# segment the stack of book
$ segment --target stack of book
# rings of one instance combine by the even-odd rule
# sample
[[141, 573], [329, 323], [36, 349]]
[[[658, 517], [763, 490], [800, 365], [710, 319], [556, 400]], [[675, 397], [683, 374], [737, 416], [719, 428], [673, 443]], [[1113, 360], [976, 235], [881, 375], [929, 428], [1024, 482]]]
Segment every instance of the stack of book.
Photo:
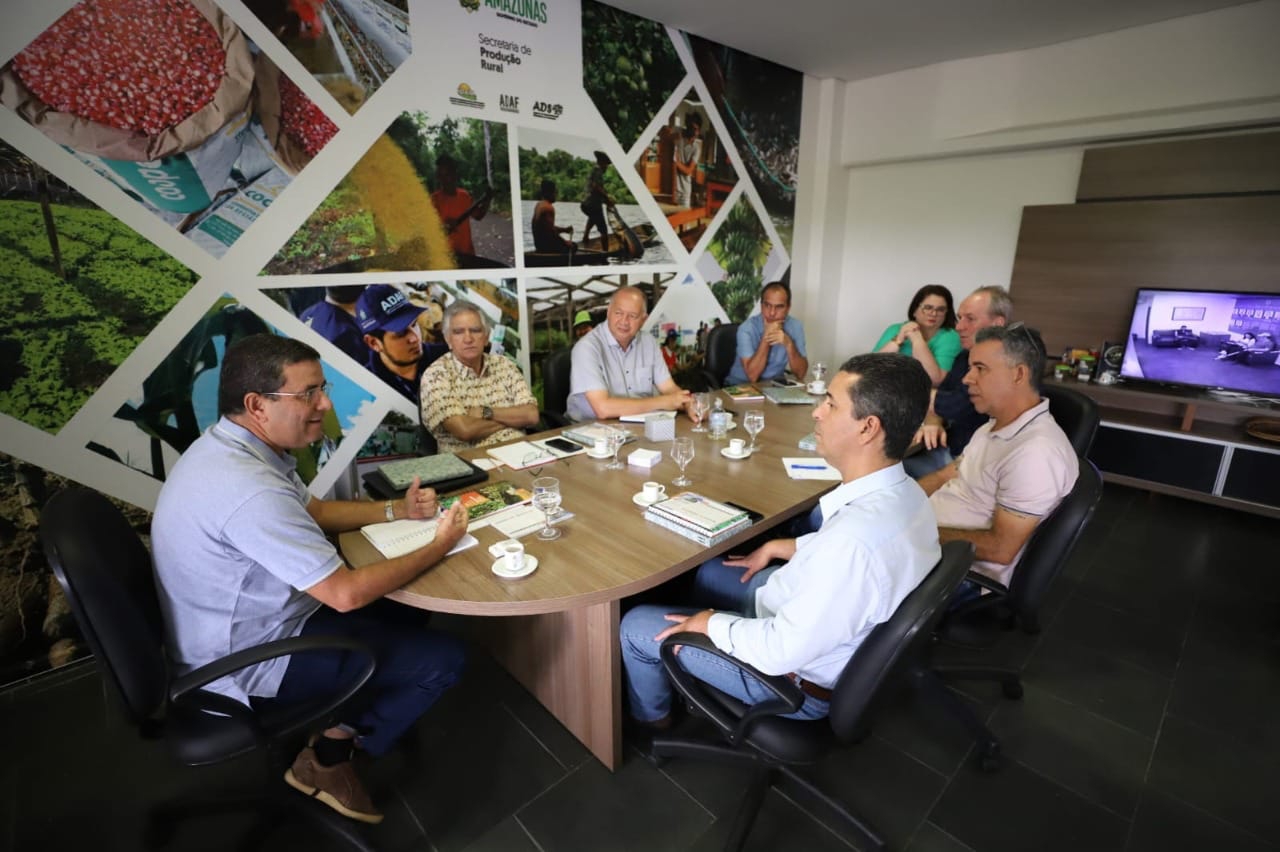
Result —
[[646, 519], [706, 546], [715, 545], [733, 536], [751, 524], [749, 513], [741, 508], [712, 500], [692, 492], [683, 492], [668, 499], [649, 506], [644, 513]]

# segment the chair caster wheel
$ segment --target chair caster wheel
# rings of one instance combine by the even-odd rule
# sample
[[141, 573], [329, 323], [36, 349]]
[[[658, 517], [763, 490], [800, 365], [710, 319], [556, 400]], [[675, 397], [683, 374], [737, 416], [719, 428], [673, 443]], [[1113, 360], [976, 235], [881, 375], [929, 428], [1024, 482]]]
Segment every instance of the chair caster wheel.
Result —
[[1018, 700], [1022, 698], [1024, 693], [1023, 687], [1021, 683], [1016, 681], [1002, 683], [1002, 690], [1005, 697], [1011, 700]]
[[991, 773], [996, 771], [1002, 767], [1002, 756], [1000, 752], [999, 744], [993, 742], [985, 747], [979, 754], [978, 759], [979, 768], [982, 772]]

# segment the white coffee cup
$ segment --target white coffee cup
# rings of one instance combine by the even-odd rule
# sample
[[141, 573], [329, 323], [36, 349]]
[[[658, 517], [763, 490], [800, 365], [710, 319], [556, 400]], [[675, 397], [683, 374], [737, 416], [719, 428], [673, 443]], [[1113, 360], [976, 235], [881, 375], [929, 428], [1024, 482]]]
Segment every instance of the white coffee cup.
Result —
[[661, 483], [654, 481], [645, 481], [642, 487], [642, 496], [645, 501], [650, 502], [655, 502], [661, 499], [665, 496], [665, 486]]
[[503, 567], [508, 573], [515, 573], [523, 570], [525, 566], [525, 547], [518, 541], [513, 539], [505, 541], [501, 544]]
[[813, 381], [808, 386], [808, 391], [813, 394], [824, 394], [826, 391], [826, 386], [824, 381]]
[[598, 455], [602, 455], [609, 452], [609, 444], [607, 438], [598, 438], [594, 440], [593, 449], [594, 454]]
[[745, 447], [746, 443], [744, 439], [736, 438], [730, 439], [728, 449], [730, 454], [735, 455], [742, 455], [745, 451]]

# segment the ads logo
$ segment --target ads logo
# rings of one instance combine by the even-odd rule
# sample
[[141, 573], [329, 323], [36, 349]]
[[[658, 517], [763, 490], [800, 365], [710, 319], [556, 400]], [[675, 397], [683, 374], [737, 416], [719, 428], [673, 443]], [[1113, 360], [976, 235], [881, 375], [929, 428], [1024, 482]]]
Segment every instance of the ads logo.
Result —
[[484, 102], [479, 100], [476, 94], [469, 84], [463, 82], [458, 85], [456, 95], [449, 98], [450, 102], [455, 105], [482, 109], [485, 105]]
[[500, 109], [505, 112], [519, 113], [519, 97], [507, 94], [500, 94], [499, 105]]
[[563, 112], [563, 106], [557, 103], [555, 104], [539, 101], [533, 107], [532, 112], [532, 116], [554, 120], [558, 119]]
[[478, 11], [480, 6], [480, 0], [459, 0], [459, 5], [470, 13]]

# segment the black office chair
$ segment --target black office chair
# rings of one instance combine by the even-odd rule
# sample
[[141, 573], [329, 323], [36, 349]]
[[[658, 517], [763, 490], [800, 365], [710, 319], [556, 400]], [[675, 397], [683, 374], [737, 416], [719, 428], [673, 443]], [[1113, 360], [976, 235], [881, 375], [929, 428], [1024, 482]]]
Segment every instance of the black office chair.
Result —
[[567, 401], [570, 390], [572, 358], [572, 346], [551, 352], [542, 362], [543, 400], [542, 418], [547, 428], [552, 428], [569, 425], [571, 421], [567, 416]]
[[[164, 627], [148, 551], [119, 509], [96, 491], [75, 487], [56, 493], [41, 511], [40, 534], [45, 554], [110, 690], [116, 694], [127, 718], [144, 739], [162, 739], [174, 758], [188, 767], [216, 764], [257, 749], [266, 753], [267, 789], [279, 791], [277, 805], [299, 807], [304, 815], [357, 850], [370, 848], [355, 826], [323, 807], [291, 792], [281, 779], [286, 766], [274, 746], [307, 726], [323, 724], [363, 686], [376, 668], [371, 648], [343, 637], [301, 637], [272, 642], [237, 652], [179, 677], [172, 676], [164, 648]], [[314, 701], [256, 712], [236, 700], [201, 689], [210, 682], [257, 662], [303, 652], [337, 649], [367, 657], [363, 670], [339, 692]], [[162, 844], [178, 819], [227, 809], [233, 803], [221, 802], [167, 803], [153, 810], [147, 845]], [[278, 818], [271, 812], [255, 830], [274, 825]], [[245, 804], [262, 805], [263, 801], [248, 799]]]
[[730, 323], [711, 328], [706, 335], [703, 365], [700, 372], [710, 391], [722, 388], [737, 355], [737, 344], [736, 339], [738, 323]]
[[[793, 766], [817, 763], [835, 749], [859, 741], [867, 735], [874, 713], [899, 679], [917, 669], [932, 639], [932, 632], [972, 561], [973, 547], [965, 541], [945, 544], [940, 561], [886, 622], [875, 627], [852, 656], [834, 686], [829, 718], [809, 721], [781, 718], [801, 707], [805, 694], [786, 676], [767, 676], [716, 648], [706, 635], [678, 633], [665, 640], [660, 651], [666, 671], [692, 709], [712, 722], [721, 738], [717, 740], [656, 736], [652, 751], [657, 758], [681, 756], [753, 767], [755, 777], [738, 807], [725, 850], [741, 850], [769, 786], [777, 785], [815, 801], [831, 810], [859, 834], [859, 848], [885, 850], [886, 842], [869, 824], [797, 772]], [[693, 677], [681, 667], [673, 650], [680, 645], [695, 646], [747, 671], [774, 692], [776, 698], [749, 706]]]
[[1060, 385], [1046, 383], [1042, 386], [1041, 395], [1049, 400], [1051, 415], [1066, 434], [1077, 454], [1081, 458], [1087, 458], [1098, 429], [1100, 417], [1097, 405], [1093, 399], [1074, 389]]
[[[1030, 635], [1040, 631], [1039, 611], [1049, 589], [1064, 567], [1083, 531], [1091, 519], [1102, 494], [1102, 479], [1096, 467], [1086, 459], [1081, 459], [1078, 479], [1063, 501], [1033, 532], [1018, 562], [1008, 587], [984, 575], [971, 571], [969, 578], [983, 587], [988, 593], [967, 601], [946, 614], [937, 634], [941, 642], [972, 648], [991, 647], [1003, 631], [1019, 626]], [[1000, 748], [995, 737], [961, 700], [948, 690], [931, 690], [937, 700], [970, 731], [978, 745], [977, 757], [981, 766], [989, 770], [999, 766]], [[1011, 699], [1021, 699], [1023, 688], [1018, 670], [1004, 668], [934, 666], [933, 671], [944, 681], [967, 680], [992, 680], [1000, 682], [1005, 696]]]

